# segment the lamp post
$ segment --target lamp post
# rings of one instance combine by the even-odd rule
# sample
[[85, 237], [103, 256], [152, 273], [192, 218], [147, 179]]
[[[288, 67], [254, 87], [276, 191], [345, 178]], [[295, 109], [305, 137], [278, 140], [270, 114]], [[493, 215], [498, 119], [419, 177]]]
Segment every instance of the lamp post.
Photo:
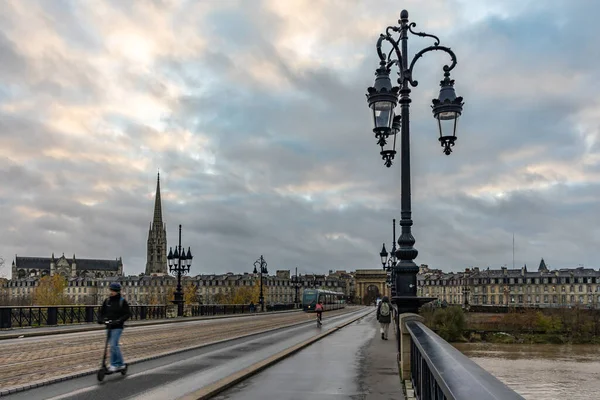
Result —
[[179, 228], [179, 243], [174, 252], [171, 247], [167, 258], [168, 260], [169, 272], [177, 276], [177, 287], [174, 296], [173, 303], [177, 304], [178, 307], [177, 316], [182, 318], [184, 309], [184, 297], [181, 282], [182, 275], [189, 273], [193, 257], [189, 248], [186, 256], [185, 250], [181, 245], [181, 238], [182, 226], [180, 223]]
[[298, 308], [299, 301], [299, 297], [298, 294], [301, 283], [298, 275], [297, 268], [296, 266], [295, 273], [295, 274], [292, 278], [292, 285], [294, 286], [295, 292], [295, 307]]
[[385, 247], [385, 242], [383, 245], [381, 253], [380, 251], [381, 262], [384, 270], [388, 272], [388, 275], [386, 281], [391, 287], [391, 294], [392, 298], [396, 296], [395, 279], [395, 275], [394, 273], [397, 262], [396, 251], [396, 235], [395, 231], [396, 223], [396, 219], [393, 219], [393, 234], [392, 249], [388, 260], [388, 254]]
[[253, 273], [255, 274], [259, 274], [260, 283], [260, 287], [259, 302], [261, 306], [261, 311], [264, 312], [264, 306], [263, 285], [263, 281], [262, 274], [268, 274], [267, 266], [267, 262], [264, 259], [262, 255], [261, 255], [259, 259], [254, 263], [254, 269]]
[[470, 292], [470, 288], [469, 288], [466, 286], [464, 286], [463, 289], [463, 303], [464, 303], [463, 307], [466, 311], [467, 310], [470, 308], [468, 299]]
[[[449, 48], [440, 45], [438, 37], [424, 33], [414, 32], [415, 23], [409, 23], [408, 12], [404, 10], [400, 13], [399, 26], [391, 26], [387, 28], [385, 34], [381, 34], [377, 42], [376, 48], [380, 60], [376, 75], [374, 86], [368, 88], [367, 100], [373, 116], [375, 138], [381, 149], [380, 153], [386, 167], [391, 167], [395, 155], [396, 136], [400, 132], [401, 158], [401, 218], [400, 225], [402, 229], [398, 242], [399, 247], [395, 254], [398, 261], [393, 269], [396, 294], [393, 299], [398, 306], [400, 312], [416, 312], [421, 305], [433, 300], [433, 298], [417, 298], [417, 280], [418, 266], [413, 262], [419, 252], [414, 248], [415, 240], [411, 231], [412, 222], [411, 203], [410, 160], [410, 136], [409, 113], [411, 86], [416, 87], [418, 83], [413, 77], [413, 70], [416, 63], [424, 54], [433, 51], [444, 51], [451, 57], [451, 64], [443, 66], [444, 78], [440, 83], [441, 88], [438, 98], [432, 101], [433, 116], [437, 121], [440, 135], [439, 140], [446, 156], [451, 153], [456, 140], [456, 128], [458, 119], [462, 112], [462, 97], [457, 97], [454, 90], [454, 81], [450, 79], [450, 72], [456, 65], [456, 56]], [[410, 62], [408, 54], [408, 33], [418, 36], [434, 38], [435, 42], [432, 46], [427, 47], [416, 53]], [[398, 86], [393, 87], [390, 78], [391, 66], [398, 66]], [[392, 48], [387, 54], [382, 51], [383, 42], [388, 42]], [[401, 110], [400, 115], [395, 115], [395, 108], [399, 103]], [[397, 39], [393, 38], [393, 33], [400, 33]]]

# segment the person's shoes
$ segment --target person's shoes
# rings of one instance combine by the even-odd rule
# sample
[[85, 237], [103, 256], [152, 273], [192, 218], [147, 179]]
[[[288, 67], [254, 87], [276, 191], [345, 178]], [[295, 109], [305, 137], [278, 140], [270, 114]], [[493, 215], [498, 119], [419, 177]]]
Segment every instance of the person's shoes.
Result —
[[382, 340], [385, 340], [384, 333], [381, 333], [381, 336]]
[[111, 365], [108, 367], [108, 371], [111, 372], [115, 372], [119, 370], [119, 368], [113, 365]]
[[385, 336], [384, 340], [388, 340], [387, 336], [386, 338]]

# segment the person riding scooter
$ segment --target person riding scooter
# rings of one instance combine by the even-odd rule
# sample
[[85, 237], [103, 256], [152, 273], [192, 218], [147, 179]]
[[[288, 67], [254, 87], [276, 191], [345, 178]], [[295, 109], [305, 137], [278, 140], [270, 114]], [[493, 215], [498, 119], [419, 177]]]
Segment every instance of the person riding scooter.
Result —
[[109, 285], [110, 297], [104, 300], [100, 312], [98, 324], [107, 324], [110, 346], [110, 365], [107, 372], [115, 372], [125, 368], [125, 364], [119, 346], [119, 340], [124, 328], [124, 323], [131, 315], [128, 303], [121, 295], [121, 284], [114, 282]]

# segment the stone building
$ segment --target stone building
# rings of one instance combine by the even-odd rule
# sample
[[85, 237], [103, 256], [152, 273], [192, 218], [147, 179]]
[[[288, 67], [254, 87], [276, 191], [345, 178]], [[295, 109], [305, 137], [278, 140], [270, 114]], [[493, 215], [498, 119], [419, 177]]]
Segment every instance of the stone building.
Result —
[[[99, 305], [109, 293], [108, 288], [111, 282], [119, 282], [122, 287], [122, 295], [133, 305], [156, 304], [169, 304], [173, 299], [173, 293], [177, 284], [176, 278], [168, 275], [113, 276], [101, 278], [79, 277], [69, 277], [64, 293], [70, 300], [72, 304], [82, 304]], [[193, 284], [196, 289], [196, 297], [199, 303], [206, 304], [214, 304], [218, 294], [223, 294], [242, 286], [253, 286], [259, 284], [258, 274], [238, 274], [229, 273], [225, 274], [210, 274], [191, 277], [183, 277], [182, 286]], [[280, 303], [293, 303], [295, 299], [295, 288], [290, 278], [290, 271], [278, 271], [275, 276], [263, 275], [263, 292], [265, 299], [265, 304], [270, 305]], [[35, 277], [26, 278], [7, 281], [0, 290], [0, 294], [4, 291], [8, 296], [11, 304], [30, 305], [34, 290], [39, 283], [39, 279]], [[317, 287], [340, 292], [345, 292], [345, 283], [335, 276], [300, 275], [299, 300], [301, 302], [304, 289]]]
[[477, 267], [458, 273], [428, 273], [418, 275], [418, 292], [420, 296], [435, 297], [450, 304], [464, 304], [465, 295], [470, 305], [509, 306], [525, 306], [545, 308], [550, 307], [563, 307], [584, 306], [592, 308], [600, 308], [600, 271], [584, 267], [549, 270], [542, 258], [537, 271], [528, 271], [526, 265], [519, 269], [509, 269], [505, 267], [498, 269], [481, 269]]
[[166, 225], [163, 221], [162, 216], [162, 209], [160, 187], [160, 174], [158, 174], [157, 181], [153, 219], [149, 229], [147, 244], [147, 261], [145, 271], [145, 275], [163, 275], [168, 274], [167, 265], [167, 242]]
[[358, 269], [354, 274], [356, 289], [356, 296], [360, 302], [370, 304], [378, 298], [385, 296], [391, 297], [391, 289], [387, 284], [387, 277], [388, 273], [382, 269]]
[[52, 276], [58, 274], [67, 277], [78, 277], [99, 278], [111, 276], [119, 276], [123, 275], [123, 263], [120, 257], [113, 260], [91, 259], [77, 259], [75, 255], [69, 260], [63, 254], [60, 258], [55, 258], [54, 252], [50, 258], [37, 257], [20, 257], [16, 255], [12, 263], [12, 279], [21, 279], [29, 277], [38, 278], [48, 275]]

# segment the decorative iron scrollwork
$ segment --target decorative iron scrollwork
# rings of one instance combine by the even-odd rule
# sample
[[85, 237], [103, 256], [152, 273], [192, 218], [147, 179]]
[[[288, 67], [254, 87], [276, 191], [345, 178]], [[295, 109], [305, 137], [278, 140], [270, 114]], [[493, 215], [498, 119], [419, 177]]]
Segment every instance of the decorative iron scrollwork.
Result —
[[430, 37], [436, 40], [434, 46], [438, 46], [440, 44], [440, 40], [437, 36], [429, 34], [422, 32], [414, 32], [412, 29], [412, 28], [417, 26], [417, 24], [413, 22], [409, 24], [408, 29], [412, 34], [417, 36], [424, 37]]

